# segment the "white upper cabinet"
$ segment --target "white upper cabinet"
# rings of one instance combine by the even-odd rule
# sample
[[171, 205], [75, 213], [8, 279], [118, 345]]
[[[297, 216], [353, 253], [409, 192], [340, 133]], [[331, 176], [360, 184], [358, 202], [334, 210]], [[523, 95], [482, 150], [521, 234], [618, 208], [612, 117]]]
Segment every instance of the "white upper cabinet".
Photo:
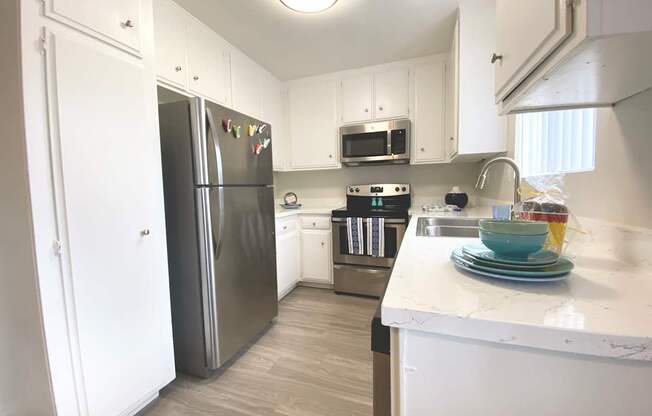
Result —
[[572, 12], [566, 1], [546, 0], [531, 0], [525, 1], [503, 0], [496, 0], [496, 51], [492, 58], [496, 67], [495, 72], [495, 82], [496, 94], [498, 98], [503, 98], [506, 92], [510, 91], [546, 57], [550, 55], [562, 41], [568, 37], [571, 32]]
[[190, 20], [187, 27], [188, 39], [188, 89], [192, 92], [220, 104], [230, 105], [229, 70], [229, 57], [226, 49], [226, 45], [218, 35], [198, 21]]
[[272, 131], [273, 170], [277, 171], [281, 171], [285, 170], [287, 147], [288, 139], [286, 115], [284, 103], [284, 91], [281, 82], [267, 72], [263, 72], [262, 77], [262, 120], [270, 124]]
[[241, 52], [237, 51], [233, 51], [231, 55], [231, 80], [233, 109], [240, 112], [256, 118], [261, 118], [261, 103], [262, 99], [261, 84], [262, 70], [254, 62]]
[[288, 89], [288, 108], [290, 135], [290, 167], [296, 169], [318, 169], [335, 168], [339, 166], [338, 155], [338, 133], [336, 119], [336, 97], [337, 85], [336, 81], [328, 79], [320, 80], [293, 82]]
[[525, 1], [515, 0], [496, 0], [496, 42], [493, 58], [495, 68], [495, 102], [499, 104], [501, 114], [516, 112], [612, 105], [652, 86], [652, 54], [647, 53], [652, 42], [652, 2], [643, 0], [598, 1], [537, 0]]
[[141, 0], [86, 0], [82, 1], [76, 0], [43, 0], [45, 4], [45, 15], [83, 31], [99, 39], [124, 49], [139, 56], [141, 49]]
[[491, 54], [495, 49], [495, 6], [493, 1], [461, 0], [459, 4], [459, 12], [447, 67], [447, 75], [450, 85], [447, 92], [449, 99], [446, 106], [447, 116], [446, 140], [447, 158], [457, 161], [476, 161], [506, 150], [505, 117], [498, 117], [498, 107], [494, 104], [493, 93], [494, 78], [493, 67], [490, 61]]
[[375, 97], [374, 115], [375, 119], [381, 119], [403, 117], [409, 116], [409, 68], [396, 68], [374, 73], [374, 99]]
[[343, 124], [364, 122], [372, 120], [373, 102], [373, 75], [368, 73], [343, 78], [340, 84], [341, 90], [341, 121]]
[[416, 65], [414, 69], [414, 88], [415, 94], [414, 121], [412, 127], [413, 147], [411, 164], [439, 162], [445, 159], [444, 149], [445, 117], [445, 60], [441, 58], [433, 62], [425, 63]]
[[[155, 56], [156, 70], [159, 77], [164, 81], [180, 88], [185, 89], [187, 85], [187, 59], [186, 52], [187, 48], [185, 28], [186, 24], [183, 13], [175, 3], [169, 0], [157, 0], [154, 2]], [[170, 30], [170, 28], [178, 28], [181, 30]]]

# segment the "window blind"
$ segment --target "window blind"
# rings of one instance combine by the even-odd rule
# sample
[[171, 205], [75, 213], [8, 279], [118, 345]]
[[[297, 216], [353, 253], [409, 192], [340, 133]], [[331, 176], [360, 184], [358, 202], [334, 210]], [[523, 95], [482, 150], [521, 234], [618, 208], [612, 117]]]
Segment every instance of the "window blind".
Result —
[[523, 177], [548, 174], [573, 172], [593, 170], [595, 157], [596, 113], [596, 109], [580, 109], [516, 114], [515, 149], [516, 160], [521, 169], [521, 173]]

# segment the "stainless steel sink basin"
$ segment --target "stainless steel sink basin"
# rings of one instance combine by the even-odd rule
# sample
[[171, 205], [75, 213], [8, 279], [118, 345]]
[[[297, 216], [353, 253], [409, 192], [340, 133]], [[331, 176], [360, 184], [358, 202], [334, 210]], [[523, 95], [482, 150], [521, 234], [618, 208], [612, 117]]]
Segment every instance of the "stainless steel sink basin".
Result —
[[464, 218], [432, 217], [423, 217], [418, 219], [417, 228], [417, 236], [440, 237], [460, 237], [477, 238], [479, 234], [478, 231], [478, 219]]

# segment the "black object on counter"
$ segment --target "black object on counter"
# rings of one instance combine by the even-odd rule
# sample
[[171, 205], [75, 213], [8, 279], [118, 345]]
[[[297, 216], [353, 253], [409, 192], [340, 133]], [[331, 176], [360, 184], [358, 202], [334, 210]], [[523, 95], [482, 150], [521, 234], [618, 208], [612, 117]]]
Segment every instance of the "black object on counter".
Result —
[[461, 191], [459, 187], [455, 186], [445, 196], [445, 203], [448, 205], [453, 205], [457, 206], [461, 209], [465, 207], [468, 203], [468, 195], [464, 192]]

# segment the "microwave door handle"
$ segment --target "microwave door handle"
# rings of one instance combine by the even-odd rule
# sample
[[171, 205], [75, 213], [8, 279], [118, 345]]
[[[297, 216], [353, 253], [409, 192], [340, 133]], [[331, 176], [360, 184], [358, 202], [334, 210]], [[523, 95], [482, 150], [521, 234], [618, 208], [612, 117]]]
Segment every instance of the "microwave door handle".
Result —
[[392, 155], [392, 138], [391, 131], [389, 128], [387, 131], [387, 149], [386, 154], [388, 155]]
[[210, 108], [206, 107], [206, 116], [208, 123], [208, 132], [207, 136], [210, 136], [213, 142], [217, 166], [216, 166], [219, 185], [217, 189], [218, 209], [219, 210], [217, 240], [215, 247], [215, 262], [220, 257], [222, 245], [224, 225], [224, 200], [223, 175], [221, 151], [217, 134], [218, 131]]

